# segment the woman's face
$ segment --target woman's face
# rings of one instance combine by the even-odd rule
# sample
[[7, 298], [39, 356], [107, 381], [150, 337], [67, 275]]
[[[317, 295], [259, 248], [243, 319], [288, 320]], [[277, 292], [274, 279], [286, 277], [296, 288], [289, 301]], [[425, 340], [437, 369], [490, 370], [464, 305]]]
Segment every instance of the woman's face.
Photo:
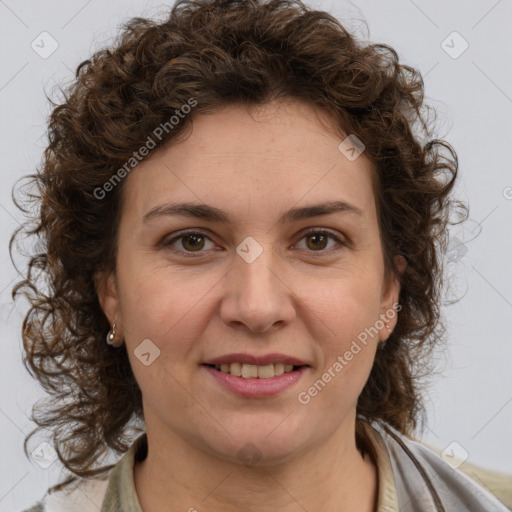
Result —
[[[135, 377], [142, 391], [147, 435], [176, 440], [220, 458], [236, 461], [246, 457], [281, 462], [342, 432], [353, 437], [356, 403], [372, 368], [378, 341], [389, 337], [381, 318], [393, 329], [397, 317], [390, 313], [400, 291], [396, 279], [385, 287], [383, 258], [371, 179], [371, 167], [363, 154], [354, 160], [338, 148], [342, 139], [319, 123], [311, 107], [298, 101], [260, 107], [251, 114], [242, 106], [229, 106], [217, 114], [196, 116], [191, 134], [185, 141], [157, 151], [127, 176], [119, 232], [116, 277], [109, 276], [98, 289], [101, 303], [111, 323], [117, 322], [117, 335], [124, 338]], [[207, 205], [216, 215], [193, 215], [169, 211], [178, 204]], [[347, 208], [312, 216], [316, 211], [301, 209], [335, 201], [348, 204]], [[249, 380], [235, 374], [268, 376], [281, 373], [286, 362], [302, 368], [279, 376]], [[224, 361], [223, 371], [206, 365]]]

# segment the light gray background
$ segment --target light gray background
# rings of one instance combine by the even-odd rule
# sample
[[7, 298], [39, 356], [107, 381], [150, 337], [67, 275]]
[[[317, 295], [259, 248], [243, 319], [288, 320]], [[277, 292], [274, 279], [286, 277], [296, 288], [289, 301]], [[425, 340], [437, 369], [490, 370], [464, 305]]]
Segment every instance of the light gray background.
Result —
[[[512, 0], [451, 1], [431, 0], [363, 0], [353, 4], [337, 0], [305, 2], [335, 15], [358, 35], [373, 42], [383, 42], [395, 47], [403, 62], [419, 68], [425, 78], [427, 101], [439, 110], [439, 136], [451, 142], [460, 157], [460, 177], [456, 195], [470, 204], [470, 220], [466, 226], [451, 229], [450, 270], [456, 293], [466, 294], [457, 305], [443, 308], [448, 328], [449, 350], [439, 355], [439, 371], [427, 395], [428, 427], [424, 440], [443, 449], [456, 440], [455, 454], [467, 452], [470, 462], [512, 473], [512, 385], [511, 358], [512, 282], [511, 261], [512, 175], [510, 159], [512, 140]], [[0, 0], [1, 64], [0, 68], [1, 156], [0, 221], [1, 265], [0, 288], [0, 320], [3, 331], [1, 370], [0, 438], [2, 443], [0, 462], [0, 512], [22, 509], [34, 503], [60, 478], [58, 462], [46, 469], [26, 459], [22, 451], [23, 438], [34, 426], [27, 418], [32, 404], [42, 394], [21, 365], [21, 324], [25, 307], [22, 301], [14, 308], [9, 293], [18, 277], [8, 257], [8, 239], [22, 217], [11, 202], [11, 190], [16, 178], [33, 171], [43, 154], [45, 123], [49, 110], [43, 91], [51, 95], [54, 84], [71, 81], [76, 66], [109, 40], [120, 23], [133, 16], [153, 16], [165, 8], [164, 2], [133, 0], [46, 0]], [[45, 60], [30, 47], [44, 30], [58, 42], [58, 49]], [[453, 59], [463, 43], [455, 31], [469, 44], [468, 50]]]

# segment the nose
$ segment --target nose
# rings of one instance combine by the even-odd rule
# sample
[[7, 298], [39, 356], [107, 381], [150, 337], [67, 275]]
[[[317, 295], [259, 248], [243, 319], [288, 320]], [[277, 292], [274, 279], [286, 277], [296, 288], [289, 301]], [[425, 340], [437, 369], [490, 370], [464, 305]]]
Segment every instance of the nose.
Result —
[[297, 314], [294, 305], [294, 295], [291, 289], [291, 284], [286, 282], [286, 275], [274, 256], [271, 248], [266, 247], [258, 257], [253, 261], [237, 255], [232, 268], [225, 277], [223, 298], [220, 310], [221, 317], [224, 323], [232, 328], [247, 329], [255, 333], [266, 333], [289, 324]]

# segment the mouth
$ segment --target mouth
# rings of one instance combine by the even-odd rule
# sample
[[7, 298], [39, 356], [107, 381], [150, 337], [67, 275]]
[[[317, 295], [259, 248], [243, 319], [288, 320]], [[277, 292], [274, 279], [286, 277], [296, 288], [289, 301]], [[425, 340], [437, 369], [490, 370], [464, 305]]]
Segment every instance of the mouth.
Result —
[[277, 363], [262, 365], [244, 364], [246, 363], [232, 362], [234, 363], [212, 364], [205, 364], [203, 365], [222, 373], [245, 379], [269, 379], [297, 371], [308, 366], [309, 365], [297, 365]]
[[205, 363], [199, 366], [204, 370], [207, 377], [217, 383], [220, 389], [247, 399], [261, 399], [275, 397], [296, 386], [306, 372], [310, 369], [309, 365], [296, 365], [280, 363], [258, 365], [243, 363], [234, 362], [221, 364]]

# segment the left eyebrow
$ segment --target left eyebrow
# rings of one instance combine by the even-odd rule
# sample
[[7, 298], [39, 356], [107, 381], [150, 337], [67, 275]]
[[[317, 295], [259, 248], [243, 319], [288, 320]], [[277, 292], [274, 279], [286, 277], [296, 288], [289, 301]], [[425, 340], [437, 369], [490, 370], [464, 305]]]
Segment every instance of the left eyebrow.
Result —
[[[217, 222], [230, 223], [230, 218], [226, 212], [210, 205], [202, 203], [196, 203], [186, 202], [182, 203], [158, 205], [145, 214], [142, 219], [143, 223], [147, 223], [155, 218], [174, 215], [195, 218]], [[344, 201], [330, 201], [322, 203], [293, 208], [284, 213], [279, 219], [277, 223], [282, 224], [335, 213], [342, 212], [363, 216], [363, 211], [359, 208]]]
[[279, 219], [278, 224], [283, 224], [292, 221], [297, 221], [320, 216], [341, 212], [354, 214], [360, 216], [364, 216], [363, 211], [359, 208], [344, 201], [331, 201], [309, 206], [293, 208], [289, 210]]

